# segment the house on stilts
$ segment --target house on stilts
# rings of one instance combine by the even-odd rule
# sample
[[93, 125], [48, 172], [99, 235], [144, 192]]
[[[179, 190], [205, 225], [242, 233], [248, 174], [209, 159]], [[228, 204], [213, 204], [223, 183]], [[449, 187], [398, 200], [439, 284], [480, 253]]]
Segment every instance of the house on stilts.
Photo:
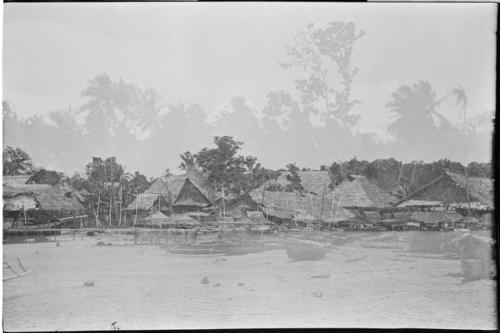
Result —
[[[481, 225], [486, 225], [491, 224], [491, 217], [494, 209], [493, 198], [493, 184], [491, 179], [482, 177], [465, 177], [467, 176], [446, 170], [442, 174], [417, 190], [397, 202], [394, 206], [394, 211], [409, 211], [412, 218], [426, 225], [432, 229], [439, 229], [457, 227], [477, 228]], [[411, 203], [423, 203], [426, 205], [416, 205]]]
[[3, 176], [3, 230], [16, 229], [52, 228], [64, 223], [73, 222], [80, 224], [86, 218], [85, 211], [83, 204], [84, 199], [80, 193], [68, 184], [63, 182], [52, 185], [33, 183], [32, 176], [26, 175], [18, 176]]
[[138, 221], [147, 221], [152, 212], [160, 212], [167, 216], [174, 214], [193, 213], [199, 213], [217, 198], [216, 192], [209, 182], [207, 177], [194, 170], [190, 170], [184, 174], [157, 178], [143, 193], [139, 193], [134, 200], [129, 204], [125, 210], [130, 219], [132, 219], [136, 225]]

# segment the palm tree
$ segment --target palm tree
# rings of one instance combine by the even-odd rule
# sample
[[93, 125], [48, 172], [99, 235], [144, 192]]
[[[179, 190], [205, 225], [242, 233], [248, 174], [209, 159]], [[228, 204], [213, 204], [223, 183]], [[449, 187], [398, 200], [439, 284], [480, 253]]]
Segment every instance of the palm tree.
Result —
[[49, 113], [48, 115], [49, 119], [53, 122], [57, 129], [65, 133], [73, 134], [80, 131], [80, 127], [77, 122], [75, 114], [73, 113], [70, 105], [67, 110], [55, 111]]
[[463, 114], [464, 120], [464, 124], [463, 131], [464, 129], [464, 134], [465, 136], [466, 126], [466, 110], [468, 103], [468, 98], [463, 87], [459, 86], [452, 90], [452, 94], [456, 96], [456, 104], [460, 105], [461, 106], [461, 110]]
[[88, 81], [88, 85], [81, 93], [82, 96], [88, 98], [88, 102], [80, 107], [80, 111], [86, 114], [87, 125], [90, 129], [101, 128], [103, 127], [109, 129], [113, 133], [119, 121], [125, 121], [129, 119], [133, 120], [135, 116], [136, 102], [137, 96], [140, 92], [139, 88], [132, 84], [126, 83], [121, 79], [115, 84], [108, 75], [105, 73]]
[[411, 146], [417, 146], [421, 144], [423, 139], [433, 137], [437, 132], [437, 126], [432, 117], [437, 116], [447, 124], [447, 120], [442, 115], [435, 110], [437, 104], [436, 95], [428, 81], [420, 81], [411, 87], [406, 85], [402, 86], [395, 92], [391, 95], [392, 100], [385, 105], [394, 114], [394, 121], [388, 126], [388, 131], [396, 137]]
[[139, 103], [138, 115], [139, 119], [138, 123], [138, 127], [140, 134], [142, 134], [149, 131], [151, 137], [155, 137], [163, 130], [165, 125], [164, 120], [160, 112], [166, 106], [164, 105], [157, 106], [160, 99], [160, 95], [153, 89], [148, 87], [141, 95]]
[[115, 108], [115, 96], [114, 85], [109, 76], [105, 73], [88, 81], [88, 86], [81, 92], [81, 96], [89, 98], [88, 100], [80, 109], [82, 113], [87, 113], [86, 118], [88, 126], [108, 125], [108, 123], [117, 119]]

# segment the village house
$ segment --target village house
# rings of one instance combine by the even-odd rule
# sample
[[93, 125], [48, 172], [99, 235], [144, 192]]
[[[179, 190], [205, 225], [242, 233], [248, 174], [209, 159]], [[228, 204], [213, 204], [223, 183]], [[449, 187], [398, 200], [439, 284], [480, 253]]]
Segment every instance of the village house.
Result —
[[449, 171], [445, 171], [444, 173], [424, 186], [397, 203], [394, 208], [395, 211], [403, 211], [403, 214], [410, 214], [412, 219], [419, 222], [429, 229], [441, 229], [451, 228], [452, 226], [473, 228], [480, 223], [488, 225], [488, 221], [484, 222], [485, 217], [491, 219], [491, 213], [494, 209], [492, 180], [488, 178], [478, 177], [469, 177]]
[[[331, 191], [329, 187], [331, 183], [329, 176], [326, 172], [307, 171], [309, 172], [301, 172], [310, 175], [317, 175], [320, 177], [307, 177], [301, 178], [301, 182], [304, 188], [303, 192], [280, 191], [272, 190], [276, 180], [269, 181], [258, 188], [231, 199], [224, 201], [223, 211], [229, 216], [243, 216], [258, 211], [262, 212], [268, 220], [279, 224], [288, 223], [292, 223], [296, 225], [307, 225], [321, 223], [332, 223], [331, 219], [336, 218], [338, 220], [348, 219], [355, 216], [330, 202], [327, 195]], [[220, 214], [222, 203], [221, 199], [214, 204], [214, 209]], [[312, 190], [325, 189], [327, 193], [319, 195]], [[281, 183], [282, 187], [286, 186], [286, 183]], [[277, 178], [283, 180], [282, 176]], [[325, 175], [329, 177], [321, 177]], [[307, 215], [307, 219], [303, 218]]]
[[397, 200], [390, 192], [382, 189], [372, 181], [365, 177], [360, 175], [350, 175], [341, 183], [328, 195], [328, 199], [344, 209], [348, 210], [356, 215], [356, 219], [352, 219], [346, 223], [340, 223], [340, 226], [349, 229], [360, 229], [370, 227], [374, 224], [381, 223], [386, 213]]
[[53, 185], [47, 184], [38, 184], [30, 182], [31, 176], [3, 176], [3, 207], [4, 229], [15, 228], [44, 227], [51, 227], [69, 220], [73, 217], [80, 216], [84, 213], [83, 198], [79, 192], [68, 184], [62, 183]]
[[141, 219], [148, 215], [150, 211], [159, 211], [166, 215], [190, 212], [199, 212], [217, 198], [217, 195], [210, 185], [206, 176], [202, 175], [195, 171], [189, 171], [182, 175], [175, 175], [167, 177], [160, 177], [155, 180], [151, 186], [142, 193], [138, 194], [134, 201], [127, 206], [126, 211], [132, 216], [139, 215]]

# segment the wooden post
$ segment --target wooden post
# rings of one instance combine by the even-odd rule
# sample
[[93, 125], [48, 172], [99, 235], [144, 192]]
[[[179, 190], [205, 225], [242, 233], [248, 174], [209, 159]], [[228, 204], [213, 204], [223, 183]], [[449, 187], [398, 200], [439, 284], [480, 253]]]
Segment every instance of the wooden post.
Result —
[[108, 223], [109, 227], [111, 227], [112, 211], [112, 194], [110, 190], [109, 210], [109, 219]]
[[337, 216], [338, 211], [340, 207], [341, 202], [343, 194], [344, 193], [342, 193], [337, 206], [337, 209], [336, 209], [334, 218], [338, 217]]
[[24, 225], [28, 224], [27, 223], [27, 219], [25, 206], [23, 204], [24, 218]]
[[332, 191], [332, 197], [331, 208], [331, 212], [330, 216], [333, 217], [334, 200], [334, 196]]
[[100, 190], [98, 190], [98, 198], [97, 207], [97, 211], [95, 217], [96, 215], [96, 227], [100, 227], [101, 226], [99, 221], [99, 217], [100, 201]]
[[295, 203], [295, 195], [296, 195], [294, 191], [293, 194], [293, 203], [294, 207], [293, 216], [293, 220], [296, 228], [298, 228], [298, 225], [296, 220], [295, 219], [296, 204]]
[[310, 193], [310, 197], [311, 209], [311, 215], [315, 216], [314, 215], [313, 204], [312, 193]]
[[134, 225], [133, 223], [134, 228], [135, 228], [137, 220], [138, 209], [139, 197], [139, 192], [137, 192], [136, 201], [136, 208], [135, 212]]
[[122, 208], [123, 194], [123, 190], [121, 181], [121, 177], [120, 180], [120, 201], [119, 218], [119, 226], [123, 225], [122, 224], [122, 214], [123, 206]]
[[225, 199], [224, 186], [222, 189], [222, 203], [224, 216], [225, 228], [226, 230], [227, 228], [227, 223], [225, 207]]
[[468, 177], [467, 166], [465, 169], [465, 178], [466, 182], [465, 186], [467, 202], [468, 207], [467, 212], [467, 216], [471, 216], [471, 208], [469, 195], [468, 186]]
[[324, 200], [326, 188], [326, 184], [324, 184], [322, 196], [322, 200], [320, 213], [320, 217], [324, 216], [323, 215], [324, 201]]

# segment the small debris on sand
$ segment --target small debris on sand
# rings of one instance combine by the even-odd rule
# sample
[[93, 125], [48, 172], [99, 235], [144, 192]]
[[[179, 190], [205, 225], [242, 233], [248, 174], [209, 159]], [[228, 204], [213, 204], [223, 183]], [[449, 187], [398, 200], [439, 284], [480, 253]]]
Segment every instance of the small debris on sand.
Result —
[[320, 292], [319, 292], [315, 291], [317, 292], [312, 292], [312, 295], [316, 297], [322, 297], [322, 293]]
[[206, 276], [202, 278], [201, 283], [202, 284], [208, 284], [209, 282], [209, 280], [207, 276]]
[[58, 241], [56, 244], [56, 247], [60, 247], [60, 243]]
[[112, 246], [112, 243], [107, 243], [107, 246]]
[[97, 244], [97, 246], [105, 246], [106, 244], [102, 241], [98, 241]]
[[218, 258], [214, 260], [214, 263], [224, 262], [227, 261], [225, 258]]
[[216, 283], [211, 286], [216, 287], [218, 287], [222, 285], [220, 283]]
[[310, 277], [312, 278], [328, 278], [331, 276], [327, 274], [319, 274], [321, 275], [316, 275]]
[[241, 283], [236, 284], [239, 286], [240, 286], [240, 287], [245, 285], [246, 284], [239, 282]]
[[111, 329], [114, 330], [119, 330], [121, 329], [117, 326], [116, 325], [117, 321], [116, 321], [112, 323], [111, 324]]
[[253, 292], [256, 290], [253, 288], [251, 288], [250, 291]]
[[84, 285], [88, 287], [92, 287], [95, 286], [95, 281], [91, 280], [93, 281], [84, 281]]

